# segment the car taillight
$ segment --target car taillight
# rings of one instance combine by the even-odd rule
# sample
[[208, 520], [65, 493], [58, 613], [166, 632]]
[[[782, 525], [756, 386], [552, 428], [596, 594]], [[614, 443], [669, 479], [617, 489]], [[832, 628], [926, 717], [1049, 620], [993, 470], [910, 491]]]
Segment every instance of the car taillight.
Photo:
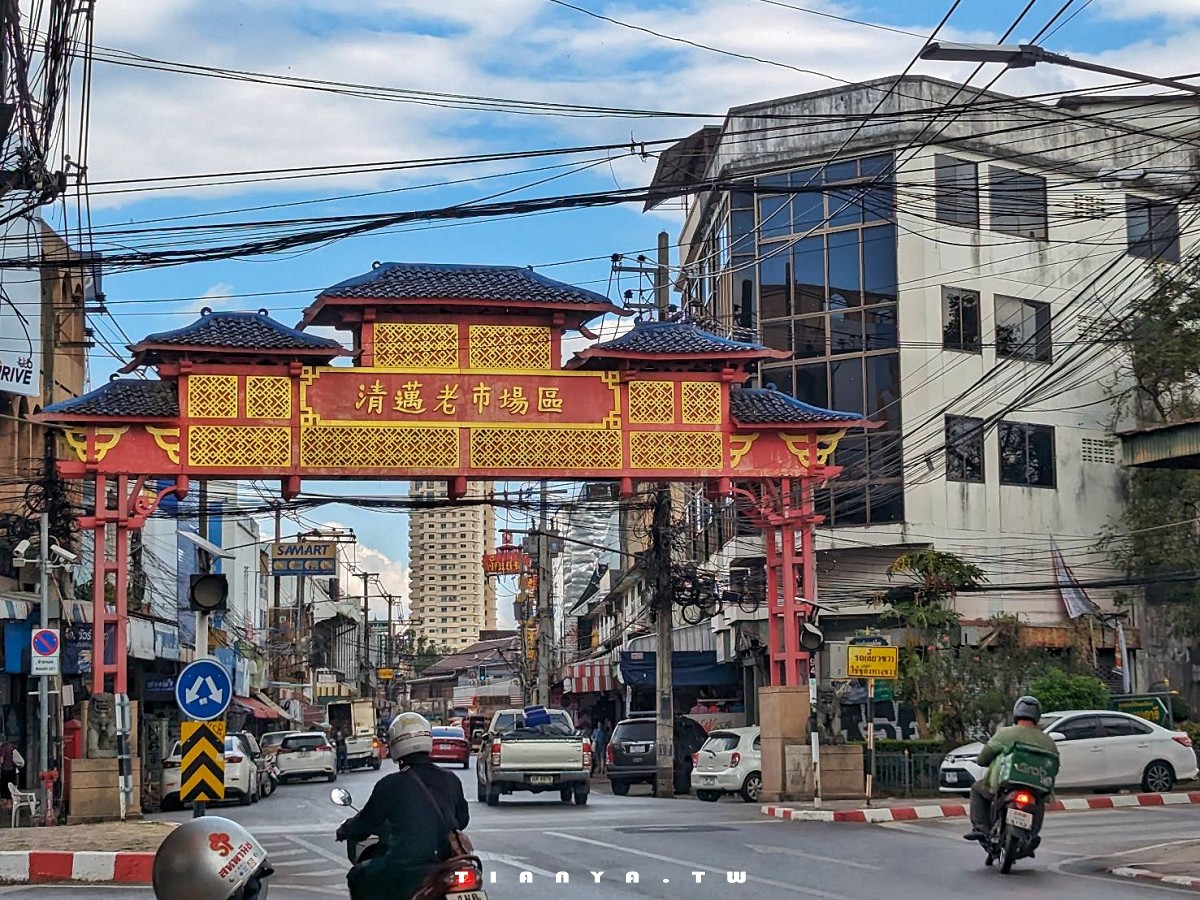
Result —
[[475, 891], [481, 887], [482, 881], [481, 875], [477, 868], [470, 866], [461, 869], [457, 869], [446, 878], [447, 893], [455, 893]]
[[315, 751], [333, 751], [333, 746], [326, 744], [316, 746]]
[[730, 767], [736, 767], [740, 764], [741, 758], [740, 753], [736, 751], [732, 753], [730, 760]]
[[589, 741], [583, 741], [583, 768], [590, 771], [592, 767], [592, 747]]
[[491, 748], [492, 766], [499, 766], [501, 761], [501, 745], [500, 741], [494, 741]]
[[1192, 739], [1187, 734], [1177, 734], [1172, 736], [1172, 739], [1176, 742], [1187, 748], [1191, 748], [1193, 745]]
[[606, 747], [605, 756], [607, 764], [614, 764], [614, 752], [611, 744]]
[[1020, 791], [1015, 794], [1014, 801], [1018, 806], [1024, 807], [1032, 805], [1034, 802], [1034, 797], [1028, 792], [1024, 791]]
[[692, 754], [692, 761], [693, 767], [698, 767], [699, 763], [699, 754], [700, 753], [696, 752]]
[[243, 757], [239, 755], [233, 755], [225, 757], [227, 763], [239, 764], [243, 762]]

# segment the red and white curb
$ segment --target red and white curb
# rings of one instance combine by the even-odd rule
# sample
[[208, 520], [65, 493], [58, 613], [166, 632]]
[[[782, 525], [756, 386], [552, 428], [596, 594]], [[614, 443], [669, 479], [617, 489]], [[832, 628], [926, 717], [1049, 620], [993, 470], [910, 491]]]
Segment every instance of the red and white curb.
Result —
[[1200, 891], [1200, 877], [1196, 877], [1180, 875], [1168, 875], [1148, 870], [1131, 867], [1123, 867], [1110, 869], [1110, 874], [1118, 877], [1139, 879], [1156, 882], [1161, 884], [1187, 888]]
[[0, 851], [0, 883], [76, 882], [87, 883], [151, 884], [154, 854], [146, 852], [40, 851]]
[[[873, 824], [968, 816], [969, 812], [967, 804], [928, 804], [908, 807], [886, 807], [851, 810], [825, 810], [775, 806], [763, 806], [760, 811], [767, 816], [786, 820], [810, 822], [869, 823]], [[1200, 804], [1200, 792], [1128, 794], [1094, 797], [1074, 797], [1051, 801], [1045, 805], [1048, 812], [1196, 804]]]

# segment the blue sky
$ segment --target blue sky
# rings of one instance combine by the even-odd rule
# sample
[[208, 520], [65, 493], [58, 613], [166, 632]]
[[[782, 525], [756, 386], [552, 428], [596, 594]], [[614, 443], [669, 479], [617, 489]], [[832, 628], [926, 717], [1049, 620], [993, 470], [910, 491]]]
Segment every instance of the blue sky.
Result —
[[[167, 191], [128, 191], [128, 179], [451, 156], [669, 139], [714, 122], [732, 105], [897, 74], [911, 61], [924, 39], [817, 16], [791, 5], [928, 35], [950, 2], [833, 3], [816, 0], [697, 0], [663, 3], [574, 0], [573, 5], [647, 29], [784, 65], [723, 55], [606, 22], [550, 0], [490, 0], [434, 5], [416, 0], [383, 0], [210, 3], [205, 0], [107, 0], [96, 7], [97, 46], [174, 62], [360, 84], [555, 102], [696, 112], [712, 117], [685, 119], [505, 115], [153, 71], [96, 61], [88, 164], [101, 251], [140, 244], [128, 231], [151, 219], [191, 216], [187, 224], [385, 212], [446, 206], [505, 191], [518, 198], [647, 184], [656, 160], [623, 152]], [[386, 260], [532, 265], [546, 275], [611, 294], [637, 284], [610, 279], [609, 254], [651, 252], [658, 230], [678, 231], [678, 208], [648, 214], [633, 205], [499, 220], [409, 227], [288, 254], [107, 275], [104, 287], [114, 319], [97, 320], [98, 336], [120, 355], [126, 339], [185, 325], [203, 308], [267, 310], [290, 325], [318, 290]], [[1162, 76], [1193, 71], [1200, 0], [1076, 0], [1066, 15], [1081, 11], [1044, 42], [1052, 49]], [[350, 526], [399, 584], [407, 555], [406, 518], [336, 506], [309, 515], [309, 520]], [[995, 41], [1026, 4], [964, 0], [942, 34], [948, 40]], [[1104, 80], [1075, 70], [1043, 67], [1005, 74], [995, 89], [1020, 94], [1098, 85]], [[1027, 41], [1059, 10], [1063, 0], [1039, 0], [1012, 38]], [[91, 379], [98, 385], [119, 365], [114, 355], [98, 345], [92, 360]], [[922, 62], [914, 70], [951, 78], [966, 76], [968, 67]], [[366, 486], [364, 493], [400, 493], [403, 486]], [[566, 164], [563, 168], [518, 174], [520, 169]]]

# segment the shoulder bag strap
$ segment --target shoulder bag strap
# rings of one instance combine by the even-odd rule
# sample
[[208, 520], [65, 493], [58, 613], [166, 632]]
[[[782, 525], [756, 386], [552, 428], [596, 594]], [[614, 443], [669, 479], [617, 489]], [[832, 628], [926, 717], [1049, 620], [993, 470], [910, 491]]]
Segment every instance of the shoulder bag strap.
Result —
[[419, 777], [411, 768], [407, 767], [401, 770], [409, 774], [411, 778], [418, 786], [425, 795], [433, 808], [437, 816], [450, 833], [458, 830], [452, 823], [448, 821], [442, 808], [430, 790]]

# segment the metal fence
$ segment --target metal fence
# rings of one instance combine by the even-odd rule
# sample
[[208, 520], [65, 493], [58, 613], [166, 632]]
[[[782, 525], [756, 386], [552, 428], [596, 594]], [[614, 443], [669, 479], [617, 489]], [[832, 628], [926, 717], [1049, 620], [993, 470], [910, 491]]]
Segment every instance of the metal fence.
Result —
[[875, 753], [874, 793], [890, 793], [908, 795], [919, 793], [936, 792], [938, 788], [939, 770], [944, 754], [897, 752]]

